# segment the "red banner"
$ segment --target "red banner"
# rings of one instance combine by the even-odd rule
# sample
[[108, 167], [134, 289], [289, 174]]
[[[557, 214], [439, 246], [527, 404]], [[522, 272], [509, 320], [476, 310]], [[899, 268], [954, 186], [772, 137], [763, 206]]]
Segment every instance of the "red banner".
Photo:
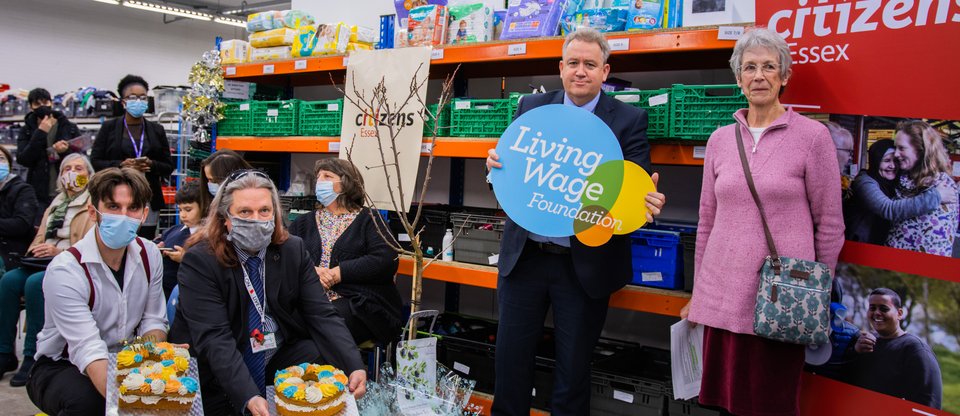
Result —
[[960, 119], [960, 30], [960, 0], [756, 0], [756, 20], [758, 25], [767, 27], [783, 36], [790, 45], [793, 59], [793, 75], [781, 101], [807, 111], [831, 113], [942, 119]]

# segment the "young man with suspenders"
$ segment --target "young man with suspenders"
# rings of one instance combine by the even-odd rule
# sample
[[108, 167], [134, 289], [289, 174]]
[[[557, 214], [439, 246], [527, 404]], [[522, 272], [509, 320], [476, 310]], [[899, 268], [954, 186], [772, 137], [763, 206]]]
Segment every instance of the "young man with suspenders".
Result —
[[97, 226], [75, 245], [54, 258], [47, 270], [43, 285], [45, 300], [45, 324], [38, 336], [36, 359], [27, 388], [32, 402], [47, 414], [66, 415], [104, 414], [105, 408], [108, 354], [121, 349], [123, 340], [140, 336], [151, 337], [157, 341], [165, 341], [167, 333], [166, 311], [162, 286], [162, 257], [154, 243], [136, 237], [137, 230], [148, 213], [151, 196], [150, 186], [141, 172], [128, 168], [111, 168], [95, 173], [88, 186], [91, 204], [87, 208], [92, 218], [97, 218]]

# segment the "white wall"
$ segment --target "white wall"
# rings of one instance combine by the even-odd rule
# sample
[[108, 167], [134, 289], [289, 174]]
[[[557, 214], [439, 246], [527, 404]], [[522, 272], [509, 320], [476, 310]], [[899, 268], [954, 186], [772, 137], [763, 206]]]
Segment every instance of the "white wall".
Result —
[[187, 19], [164, 25], [162, 14], [86, 0], [0, 0], [0, 37], [4, 43], [0, 57], [0, 83], [5, 83], [16, 89], [47, 88], [53, 95], [87, 85], [113, 91], [123, 75], [131, 73], [144, 77], [151, 85], [186, 85], [190, 68], [201, 56], [203, 52], [214, 48], [216, 35], [227, 39], [245, 37], [245, 29], [220, 24]]
[[297, 9], [309, 13], [321, 22], [341, 22], [368, 27], [379, 31], [379, 16], [389, 14], [395, 14], [396, 12], [393, 0], [353, 0], [349, 1], [309, 0], [291, 0], [291, 9]]

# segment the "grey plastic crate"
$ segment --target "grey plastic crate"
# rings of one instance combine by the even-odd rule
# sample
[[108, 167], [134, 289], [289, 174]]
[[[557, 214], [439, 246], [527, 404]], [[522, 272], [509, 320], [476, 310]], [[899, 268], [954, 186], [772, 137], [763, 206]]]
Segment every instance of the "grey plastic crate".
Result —
[[651, 416], [662, 416], [666, 409], [666, 397], [664, 393], [665, 387], [662, 382], [646, 379], [622, 377], [610, 374], [593, 372], [591, 379], [591, 416], [618, 416], [622, 415]]
[[453, 231], [455, 235], [459, 230], [460, 234], [454, 241], [454, 261], [485, 265], [490, 265], [490, 257], [499, 253], [500, 245], [505, 218], [487, 215], [464, 213], [451, 213], [451, 220], [454, 227]]

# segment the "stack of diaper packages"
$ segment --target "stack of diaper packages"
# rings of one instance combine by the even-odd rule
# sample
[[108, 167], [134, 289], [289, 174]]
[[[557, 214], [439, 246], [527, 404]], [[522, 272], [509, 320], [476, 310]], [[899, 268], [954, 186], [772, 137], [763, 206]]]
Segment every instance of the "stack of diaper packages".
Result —
[[418, 7], [430, 5], [447, 6], [449, 0], [394, 0], [396, 12], [396, 18], [394, 47], [397, 48], [409, 46], [408, 43], [410, 38], [409, 33], [409, 16], [411, 10]]
[[241, 64], [249, 61], [249, 53], [250, 45], [248, 41], [237, 39], [230, 40], [221, 41], [220, 48], [221, 64]]
[[460, 44], [482, 42], [486, 42], [493, 39], [493, 9], [484, 3], [471, 3], [467, 4], [450, 5], [449, 10], [450, 20], [447, 38], [448, 44]]
[[256, 13], [248, 15], [247, 30], [251, 33], [248, 38], [250, 47], [249, 58], [251, 62], [294, 58], [293, 48], [302, 27], [311, 27], [316, 24], [314, 18], [307, 13], [297, 10], [286, 10], [284, 11], [271, 11]]
[[[568, 0], [561, 23], [561, 34], [565, 35], [583, 27], [591, 27], [602, 32], [610, 32], [623, 31], [627, 22], [628, 10], [628, 3], [633, 1], [621, 0]], [[642, 4], [643, 0], [637, 1]]]
[[440, 5], [427, 5], [410, 9], [408, 20], [408, 37], [407, 46], [431, 46], [446, 44], [446, 39], [449, 15], [447, 7]]
[[557, 34], [560, 20], [565, 11], [568, 0], [509, 0], [503, 31], [500, 36], [502, 40], [553, 36]]

